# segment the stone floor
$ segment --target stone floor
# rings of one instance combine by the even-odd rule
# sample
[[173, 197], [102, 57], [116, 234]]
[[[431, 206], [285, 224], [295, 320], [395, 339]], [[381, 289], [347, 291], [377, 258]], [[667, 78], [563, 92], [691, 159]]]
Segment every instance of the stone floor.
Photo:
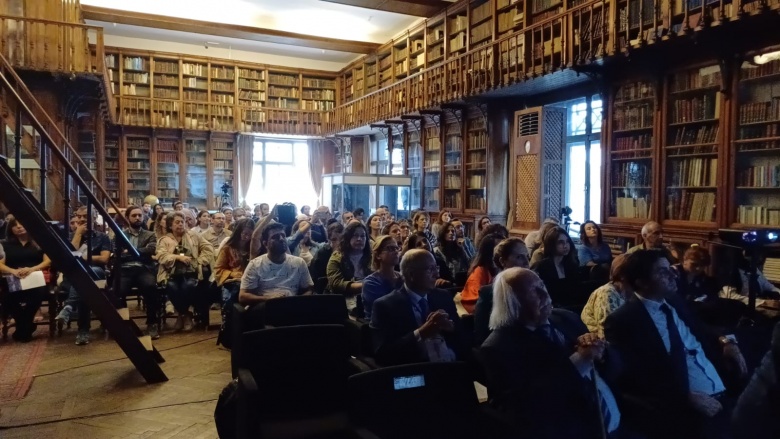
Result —
[[[103, 339], [97, 330], [92, 333], [93, 340], [88, 346], [80, 347], [74, 345], [75, 331], [66, 332], [63, 336], [46, 340], [43, 356], [34, 372], [34, 379], [28, 393], [23, 399], [0, 404], [0, 435], [3, 439], [40, 437], [81, 439], [90, 438], [217, 438], [213, 415], [216, 400], [221, 390], [230, 380], [230, 353], [215, 345], [217, 330], [174, 334], [167, 332], [154, 344], [166, 360], [162, 367], [170, 381], [148, 386], [113, 341]], [[0, 341], [0, 357], [5, 345]]]

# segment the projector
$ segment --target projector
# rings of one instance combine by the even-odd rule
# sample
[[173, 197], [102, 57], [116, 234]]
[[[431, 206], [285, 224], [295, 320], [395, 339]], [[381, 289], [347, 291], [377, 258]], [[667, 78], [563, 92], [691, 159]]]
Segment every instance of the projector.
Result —
[[775, 244], [780, 244], [780, 229], [737, 230], [733, 229], [720, 229], [718, 235], [721, 240], [730, 244], [741, 247], [757, 247]]

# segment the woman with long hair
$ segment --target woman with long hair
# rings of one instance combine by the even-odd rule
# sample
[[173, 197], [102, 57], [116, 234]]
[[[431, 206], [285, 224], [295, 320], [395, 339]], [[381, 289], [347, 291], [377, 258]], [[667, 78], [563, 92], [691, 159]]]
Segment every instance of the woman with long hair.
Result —
[[[493, 254], [493, 263], [499, 272], [511, 268], [528, 268], [530, 259], [527, 248], [523, 240], [517, 237], [509, 237], [501, 241], [495, 246]], [[474, 316], [475, 336], [476, 345], [479, 347], [490, 334], [489, 323], [491, 313], [493, 305], [493, 288], [492, 283], [479, 288], [479, 297], [475, 306]]]
[[400, 262], [400, 248], [396, 240], [392, 236], [386, 235], [382, 235], [376, 239], [372, 248], [372, 269], [376, 270], [363, 280], [362, 295], [361, 293], [364, 311], [364, 318], [370, 320], [374, 301], [388, 294], [394, 290], [400, 288], [403, 284], [403, 280], [401, 274], [394, 269]]
[[441, 227], [437, 239], [437, 244], [434, 250], [434, 255], [445, 261], [448, 270], [452, 277], [451, 281], [453, 281], [456, 274], [460, 272], [468, 272], [469, 260], [462, 246], [458, 244], [455, 230], [453, 225], [448, 222]]
[[185, 224], [185, 216], [180, 212], [171, 212], [165, 218], [165, 235], [158, 240], [156, 255], [159, 263], [157, 279], [159, 284], [166, 285], [168, 297], [179, 315], [175, 326], [176, 330], [191, 330], [193, 325], [191, 307], [198, 303], [196, 295], [198, 282], [203, 280], [203, 268], [210, 266], [214, 258], [214, 251], [210, 243], [194, 233], [188, 233]]
[[444, 225], [452, 220], [452, 216], [450, 212], [443, 209], [438, 215], [436, 220], [431, 226], [431, 233], [438, 239], [439, 234], [440, 230]]
[[546, 286], [554, 305], [561, 306], [580, 306], [585, 304], [587, 297], [581, 297], [581, 292], [579, 272], [579, 267], [573, 243], [569, 235], [563, 228], [557, 226], [548, 230], [543, 238], [543, 258], [536, 264], [532, 263], [531, 268], [536, 271]]
[[483, 286], [490, 284], [497, 273], [498, 269], [494, 262], [494, 250], [496, 246], [502, 239], [499, 235], [491, 234], [483, 237], [478, 248], [477, 253], [469, 268], [467, 281], [461, 293], [461, 304], [469, 314], [473, 314], [476, 303], [479, 297], [479, 289]]
[[577, 247], [580, 266], [584, 267], [586, 266], [590, 267], [602, 265], [608, 267], [612, 260], [612, 253], [610, 247], [604, 242], [601, 229], [594, 221], [587, 220], [580, 227], [580, 237], [581, 245]]
[[492, 222], [490, 218], [486, 216], [483, 216], [478, 220], [477, 225], [477, 234], [481, 233], [485, 227], [486, 227], [491, 224], [492, 224]]
[[155, 204], [152, 209], [152, 211], [148, 221], [147, 222], [147, 230], [151, 231], [155, 231], [156, 229], [157, 220], [161, 217], [165, 217], [165, 211], [164, 207], [160, 204]]
[[234, 224], [234, 231], [219, 251], [214, 268], [214, 279], [217, 286], [222, 290], [222, 316], [224, 325], [226, 317], [232, 308], [233, 304], [237, 301], [241, 280], [249, 261], [249, 253], [252, 234], [254, 230], [254, 222], [250, 219], [246, 218], [238, 221]]
[[436, 238], [429, 229], [430, 221], [430, 217], [428, 213], [423, 211], [419, 211], [413, 216], [412, 225], [412, 233], [416, 232], [423, 233], [428, 240], [432, 249], [436, 244]]
[[382, 235], [387, 235], [391, 236], [395, 239], [397, 244], [400, 248], [403, 244], [402, 232], [401, 225], [394, 221], [389, 221], [382, 229]]
[[614, 259], [611, 266], [610, 277], [610, 281], [593, 291], [589, 297], [587, 302], [581, 313], [581, 320], [587, 327], [590, 332], [597, 333], [602, 339], [604, 336], [604, 323], [607, 317], [625, 303], [633, 293], [626, 276], [631, 270], [628, 270], [630, 259], [632, 254], [621, 254]]
[[191, 229], [196, 233], [201, 234], [208, 230], [210, 226], [211, 220], [211, 216], [208, 211], [202, 210], [198, 212], [196, 219], [197, 225]]
[[363, 279], [371, 273], [370, 265], [371, 261], [371, 250], [366, 227], [361, 222], [353, 221], [345, 227], [338, 249], [332, 255], [327, 265], [328, 288], [332, 293], [344, 295], [347, 299], [349, 309], [355, 308], [356, 304], [355, 296], [361, 294], [363, 285]]
[[[6, 283], [2, 297], [2, 307], [15, 319], [16, 328], [11, 337], [18, 342], [30, 342], [35, 329], [34, 318], [46, 293], [46, 286], [24, 290], [13, 290], [9, 287], [20, 279], [23, 279], [38, 271], [48, 271], [51, 264], [49, 259], [31, 238], [25, 228], [16, 218], [12, 218], [7, 224], [8, 237], [0, 250], [4, 253], [0, 259], [0, 271], [6, 279]], [[46, 273], [43, 278], [47, 278]]]
[[369, 232], [369, 241], [372, 242], [376, 240], [381, 234], [382, 224], [382, 219], [381, 215], [377, 214], [371, 214], [366, 223], [367, 228]]

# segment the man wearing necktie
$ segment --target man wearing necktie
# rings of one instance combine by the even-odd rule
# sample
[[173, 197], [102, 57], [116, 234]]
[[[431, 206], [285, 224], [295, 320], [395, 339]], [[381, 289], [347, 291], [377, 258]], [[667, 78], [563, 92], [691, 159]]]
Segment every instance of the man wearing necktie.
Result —
[[[593, 439], [626, 437], [620, 428], [621, 415], [613, 393], [605, 380], [610, 374], [612, 365], [605, 354], [606, 343], [595, 334], [589, 333], [577, 315], [565, 310], [553, 310], [550, 297], [541, 279], [532, 271], [522, 268], [511, 268], [499, 274], [494, 281], [493, 309], [490, 318], [490, 327], [493, 331], [483, 344], [480, 351], [487, 373], [492, 405], [516, 420], [518, 428], [528, 433], [528, 437], [546, 439]], [[603, 371], [604, 375], [595, 370], [596, 366]]]
[[607, 318], [604, 325], [606, 338], [620, 355], [623, 368], [619, 383], [621, 392], [643, 401], [642, 407], [627, 411], [626, 416], [652, 438], [728, 438], [730, 409], [734, 400], [726, 391], [726, 382], [735, 383], [748, 372], [745, 363], [733, 336], [722, 336], [703, 326], [689, 310], [685, 302], [676, 295], [676, 276], [667, 259], [657, 251], [639, 250], [633, 256], [626, 277], [636, 294]]
[[426, 250], [414, 249], [404, 254], [400, 264], [404, 283], [403, 287], [376, 300], [373, 305], [370, 326], [372, 330], [374, 348], [377, 362], [382, 365], [392, 365], [425, 362], [467, 361], [470, 353], [468, 339], [461, 325], [451, 293], [435, 288], [435, 283], [438, 276], [438, 267], [432, 254]]

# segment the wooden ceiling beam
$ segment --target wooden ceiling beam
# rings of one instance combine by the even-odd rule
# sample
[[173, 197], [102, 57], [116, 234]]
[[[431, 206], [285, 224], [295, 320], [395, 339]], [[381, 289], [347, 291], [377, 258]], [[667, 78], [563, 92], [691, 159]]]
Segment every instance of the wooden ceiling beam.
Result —
[[321, 0], [327, 2], [381, 11], [428, 18], [432, 16], [444, 9], [452, 3], [440, 0]]
[[376, 43], [346, 40], [322, 37], [256, 27], [212, 22], [128, 11], [84, 5], [82, 5], [83, 19], [128, 25], [177, 31], [271, 43], [360, 54], [368, 54], [374, 52], [380, 45]]

